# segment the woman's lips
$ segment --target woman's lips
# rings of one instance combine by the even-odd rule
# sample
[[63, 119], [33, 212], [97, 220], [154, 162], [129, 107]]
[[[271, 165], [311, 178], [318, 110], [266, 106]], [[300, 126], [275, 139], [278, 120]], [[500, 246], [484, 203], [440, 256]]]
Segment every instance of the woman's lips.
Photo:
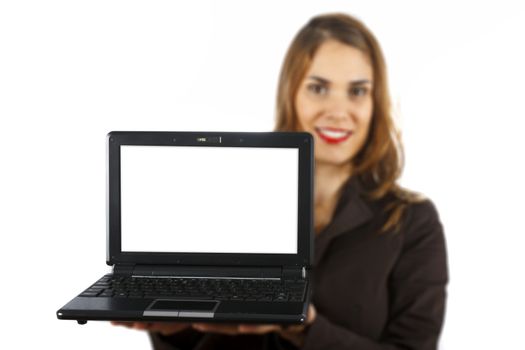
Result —
[[330, 144], [337, 144], [342, 142], [348, 139], [352, 135], [352, 131], [347, 130], [343, 129], [324, 127], [316, 127], [315, 130], [321, 139]]

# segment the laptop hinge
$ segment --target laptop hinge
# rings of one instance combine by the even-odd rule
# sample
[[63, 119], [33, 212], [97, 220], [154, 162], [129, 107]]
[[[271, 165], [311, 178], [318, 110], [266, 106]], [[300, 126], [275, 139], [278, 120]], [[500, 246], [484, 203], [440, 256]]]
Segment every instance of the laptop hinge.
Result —
[[306, 271], [305, 267], [289, 267], [285, 266], [282, 270], [282, 279], [285, 280], [293, 280], [304, 279], [306, 276]]
[[113, 268], [113, 273], [114, 275], [123, 276], [131, 276], [133, 273], [135, 266], [135, 264], [115, 264]]
[[268, 278], [273, 279], [277, 279], [281, 277], [282, 272], [280, 267], [267, 267], [263, 268], [258, 266], [254, 267], [244, 266], [245, 267], [229, 266], [192, 266], [170, 265], [142, 265], [138, 264], [133, 267], [133, 276], [140, 277], [184, 277], [207, 278], [244, 278], [251, 279], [255, 278], [264, 279]]

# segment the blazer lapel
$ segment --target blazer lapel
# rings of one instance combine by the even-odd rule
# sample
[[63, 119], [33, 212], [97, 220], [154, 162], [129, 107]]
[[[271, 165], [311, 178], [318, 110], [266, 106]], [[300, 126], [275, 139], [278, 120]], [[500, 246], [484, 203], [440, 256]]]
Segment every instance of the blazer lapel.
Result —
[[337, 237], [342, 234], [353, 230], [371, 220], [373, 216], [372, 211], [367, 204], [362, 198], [360, 194], [360, 187], [357, 178], [351, 178], [348, 182], [342, 194], [331, 222], [327, 227], [316, 236], [315, 241], [314, 265], [317, 265], [321, 260], [331, 242]]

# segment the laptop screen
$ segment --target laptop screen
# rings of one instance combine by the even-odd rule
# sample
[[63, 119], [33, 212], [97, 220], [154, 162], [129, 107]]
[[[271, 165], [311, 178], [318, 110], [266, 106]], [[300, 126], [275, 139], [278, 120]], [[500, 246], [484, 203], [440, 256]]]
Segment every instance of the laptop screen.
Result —
[[237, 253], [296, 254], [298, 250], [298, 192], [299, 152], [296, 148], [224, 147], [120, 145], [121, 243], [122, 252], [197, 253]]

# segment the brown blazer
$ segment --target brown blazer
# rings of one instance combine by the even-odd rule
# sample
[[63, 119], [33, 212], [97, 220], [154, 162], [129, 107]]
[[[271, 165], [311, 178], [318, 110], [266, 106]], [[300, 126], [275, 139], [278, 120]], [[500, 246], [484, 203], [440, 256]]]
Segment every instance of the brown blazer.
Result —
[[[384, 211], [392, 197], [376, 201], [367, 201], [362, 195], [358, 181], [352, 178], [345, 186], [332, 221], [315, 239], [314, 267], [312, 276], [313, 302], [318, 311], [316, 319], [306, 332], [304, 349], [351, 349], [363, 350], [412, 349], [425, 350], [436, 349], [443, 321], [448, 277], [444, 234], [435, 206], [429, 201], [412, 204], [406, 210], [399, 232], [378, 233], [387, 218]], [[154, 349], [295, 349], [292, 345], [276, 334], [232, 336], [200, 333], [190, 329], [170, 337], [151, 334]]]

